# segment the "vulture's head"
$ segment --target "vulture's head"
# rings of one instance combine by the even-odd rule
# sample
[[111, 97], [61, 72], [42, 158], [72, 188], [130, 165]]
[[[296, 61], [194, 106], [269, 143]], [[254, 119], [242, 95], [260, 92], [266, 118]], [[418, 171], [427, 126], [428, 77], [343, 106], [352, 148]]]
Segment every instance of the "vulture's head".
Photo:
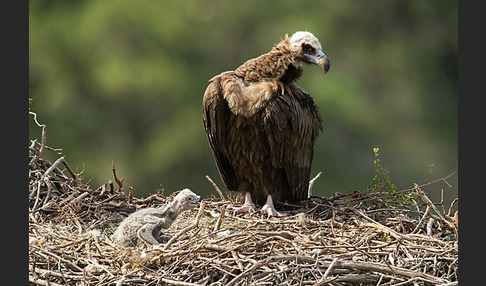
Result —
[[176, 212], [179, 213], [197, 207], [202, 200], [202, 198], [194, 193], [190, 190], [186, 188], [185, 188], [176, 195], [173, 200], [171, 204], [172, 209]]
[[296, 54], [296, 58], [299, 62], [303, 62], [311, 64], [315, 64], [322, 68], [326, 74], [329, 69], [330, 62], [326, 55], [322, 52], [322, 47], [319, 41], [312, 33], [305, 31], [298, 31], [293, 34], [290, 39], [290, 47], [295, 54]]

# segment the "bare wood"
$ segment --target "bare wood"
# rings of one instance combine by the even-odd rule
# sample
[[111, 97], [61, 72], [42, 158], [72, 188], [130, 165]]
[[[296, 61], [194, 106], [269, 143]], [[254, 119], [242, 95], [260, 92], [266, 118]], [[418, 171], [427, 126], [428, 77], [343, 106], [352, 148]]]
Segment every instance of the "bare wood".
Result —
[[239, 269], [242, 273], [244, 270], [244, 268], [240, 258], [238, 256], [235, 251], [231, 251], [232, 256], [235, 260], [237, 263]]
[[426, 231], [427, 235], [432, 236], [433, 234], [433, 228], [435, 221], [435, 219], [431, 217], [428, 222], [426, 226]]
[[219, 252], [233, 252], [235, 251], [229, 248], [214, 244], [204, 244], [200, 247], [203, 249], [213, 250]]
[[225, 199], [221, 191], [214, 181], [211, 179], [209, 175], [206, 175], [206, 179], [212, 184], [214, 188], [217, 192], [219, 195], [221, 199], [221, 200], [225, 200]]
[[131, 204], [132, 204], [133, 198], [133, 187], [129, 186], [129, 190], [128, 203]]
[[35, 211], [39, 201], [40, 197], [40, 193], [41, 181], [39, 180], [37, 184], [36, 195], [36, 196], [33, 207], [32, 208], [31, 212]]
[[[418, 185], [418, 187], [422, 187], [430, 185], [438, 182], [447, 180], [447, 179], [456, 174], [456, 172], [452, 172], [452, 173], [448, 175], [438, 179], [434, 180], [431, 181], [420, 185]], [[415, 189], [415, 185], [417, 184], [414, 184], [414, 187], [412, 187], [408, 189], [402, 190], [405, 191], [411, 191]]]
[[[340, 276], [336, 276], [335, 279], [336, 282], [344, 282], [356, 284], [366, 283], [370, 283], [378, 280], [381, 278], [377, 275], [371, 274], [348, 274], [346, 275]], [[380, 284], [375, 284], [378, 285]]]
[[166, 283], [170, 285], [183, 286], [199, 286], [202, 284], [191, 283], [187, 282], [179, 281], [174, 280], [165, 278], [160, 278], [160, 281]]
[[416, 233], [419, 229], [420, 226], [423, 222], [428, 214], [429, 214], [430, 208], [428, 205], [423, 215], [420, 220], [417, 224], [413, 231], [411, 232], [412, 234]]
[[214, 231], [218, 231], [219, 230], [223, 220], [225, 216], [226, 210], [226, 206], [224, 206], [221, 208], [221, 212], [220, 215], [217, 220], [214, 228]]
[[66, 206], [72, 205], [82, 200], [89, 195], [91, 194], [88, 192], [84, 192], [78, 196], [74, 199], [69, 202]]
[[122, 187], [123, 189], [122, 185], [124, 178], [118, 179], [116, 175], [116, 173], [114, 161], [112, 161], [112, 169], [113, 177], [118, 186], [117, 192], [122, 192]]
[[112, 180], [109, 180], [108, 183], [110, 191], [110, 194], [113, 194], [114, 192], [114, 185]]
[[243, 278], [249, 275], [262, 266], [267, 264], [270, 260], [272, 258], [270, 258], [265, 261], [261, 262], [256, 262], [258, 263], [253, 264], [253, 266], [241, 273], [237, 276], [232, 279], [227, 285], [227, 286], [231, 286], [235, 284]]
[[308, 198], [310, 198], [312, 194], [312, 190], [314, 182], [321, 176], [322, 172], [321, 170], [314, 178], [309, 181], [308, 192]]
[[68, 247], [73, 245], [78, 244], [85, 241], [89, 239], [91, 237], [83, 237], [85, 238], [81, 238], [81, 239], [69, 242], [62, 245], [58, 245], [53, 247], [54, 249], [58, 249]]
[[338, 257], [336, 257], [331, 263], [326, 271], [323, 276], [323, 279], [326, 279], [330, 273], [334, 266], [338, 260]]
[[29, 166], [33, 167], [37, 161], [42, 155], [45, 148], [46, 140], [46, 125], [42, 125], [42, 132], [41, 147], [40, 147], [38, 152], [36, 153], [32, 159], [29, 164]]
[[458, 200], [457, 196], [451, 203], [448, 211], [447, 216], [451, 217], [450, 216], [452, 215], [452, 212], [454, 205]]
[[80, 272], [84, 271], [78, 266], [70, 261], [55, 254], [43, 248], [38, 247], [34, 246], [30, 246], [36, 248], [37, 250], [55, 258], [60, 261], [64, 262], [69, 267], [79, 272]]
[[154, 201], [165, 202], [168, 200], [159, 196], [159, 194], [153, 194], [145, 198], [133, 198], [133, 203], [138, 205], [138, 204], [142, 205], [154, 202]]
[[63, 156], [59, 158], [45, 171], [44, 175], [43, 173], [43, 178], [47, 177], [47, 175], [51, 172], [64, 160], [65, 156]]
[[[77, 175], [72, 169], [69, 165], [65, 158], [62, 161], [63, 164], [66, 168], [72, 177], [73, 179], [78, 180], [78, 176]], [[84, 166], [83, 169], [84, 171]]]
[[347, 269], [355, 269], [363, 271], [375, 271], [383, 273], [392, 274], [398, 275], [410, 278], [419, 277], [426, 279], [430, 281], [435, 281], [436, 283], [440, 283], [444, 281], [443, 279], [427, 274], [423, 273], [419, 271], [413, 271], [406, 269], [394, 266], [381, 265], [377, 263], [367, 262], [352, 262], [345, 261], [338, 263], [338, 267], [341, 267]]
[[47, 280], [43, 280], [38, 278], [35, 278], [29, 275], [29, 282], [38, 285], [45, 285], [58, 286], [62, 286], [62, 284], [55, 283]]
[[438, 220], [443, 223], [450, 229], [454, 232], [454, 233], [457, 238], [457, 229], [453, 223], [448, 220], [445, 219], [435, 206], [420, 188], [417, 184], [414, 184], [414, 189], [415, 191], [420, 197], [436, 214]]

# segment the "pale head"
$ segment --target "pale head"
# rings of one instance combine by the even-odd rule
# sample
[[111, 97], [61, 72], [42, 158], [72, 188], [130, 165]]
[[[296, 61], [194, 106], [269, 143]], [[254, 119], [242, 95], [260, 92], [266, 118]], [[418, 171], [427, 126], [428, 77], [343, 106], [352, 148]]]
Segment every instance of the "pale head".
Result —
[[315, 64], [322, 68], [325, 74], [329, 70], [330, 64], [329, 60], [322, 50], [322, 47], [318, 39], [311, 32], [305, 31], [298, 31], [293, 34], [290, 39], [290, 47], [296, 55], [296, 59], [299, 61], [311, 64]]
[[176, 212], [179, 213], [197, 207], [202, 200], [202, 197], [199, 196], [194, 193], [189, 189], [185, 188], [185, 189], [181, 190], [174, 198], [171, 204], [172, 209]]

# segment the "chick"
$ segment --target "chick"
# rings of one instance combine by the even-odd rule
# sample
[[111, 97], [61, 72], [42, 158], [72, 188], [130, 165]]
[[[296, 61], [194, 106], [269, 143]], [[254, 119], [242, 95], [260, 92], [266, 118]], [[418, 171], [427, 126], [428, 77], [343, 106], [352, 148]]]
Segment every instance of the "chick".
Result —
[[171, 203], [162, 207], [141, 209], [131, 214], [123, 220], [114, 233], [112, 238], [115, 242], [124, 247], [131, 246], [156, 246], [168, 239], [168, 236], [161, 232], [161, 229], [168, 229], [181, 212], [197, 207], [202, 200], [202, 198], [186, 188], [181, 191], [176, 195]]

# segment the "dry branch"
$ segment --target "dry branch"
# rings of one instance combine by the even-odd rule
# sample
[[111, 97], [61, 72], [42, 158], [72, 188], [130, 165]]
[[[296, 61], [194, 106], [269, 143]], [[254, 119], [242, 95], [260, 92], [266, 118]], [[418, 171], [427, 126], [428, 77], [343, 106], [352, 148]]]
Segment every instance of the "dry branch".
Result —
[[457, 239], [457, 230], [454, 224], [451, 222], [445, 219], [435, 206], [420, 188], [417, 184], [414, 184], [414, 189], [415, 191], [419, 196], [431, 209], [435, 211], [435, 215], [430, 213], [429, 215], [433, 218], [440, 221], [446, 225], [449, 229], [453, 231]]
[[312, 194], [312, 189], [315, 182], [322, 174], [322, 171], [320, 171], [314, 178], [309, 181], [308, 188], [308, 196], [306, 197], [310, 198]]
[[206, 179], [211, 183], [216, 191], [219, 195], [221, 199], [221, 200], [225, 200], [225, 199], [221, 191], [214, 181], [211, 179], [209, 175], [206, 175]]

